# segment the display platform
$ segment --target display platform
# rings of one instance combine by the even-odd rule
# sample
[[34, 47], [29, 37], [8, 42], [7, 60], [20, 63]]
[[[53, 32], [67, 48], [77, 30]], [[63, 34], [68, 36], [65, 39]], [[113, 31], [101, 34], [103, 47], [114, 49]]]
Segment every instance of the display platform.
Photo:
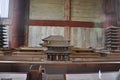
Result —
[[16, 73], [8, 72], [10, 73], [6, 72], [0, 72], [0, 80], [26, 80], [27, 74], [25, 73]]
[[[27, 77], [27, 73], [23, 73], [13, 72], [0, 72], [0, 80], [26, 80]], [[44, 73], [42, 73], [42, 80], [47, 80], [47, 75]]]
[[98, 71], [98, 73], [85, 73], [71, 74], [65, 74], [65, 80], [117, 80], [118, 76], [119, 76], [119, 72], [104, 72]]

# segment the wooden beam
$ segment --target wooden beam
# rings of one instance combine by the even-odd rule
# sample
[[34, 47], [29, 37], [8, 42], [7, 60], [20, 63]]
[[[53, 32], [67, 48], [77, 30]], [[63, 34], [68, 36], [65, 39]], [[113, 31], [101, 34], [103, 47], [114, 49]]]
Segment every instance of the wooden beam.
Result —
[[59, 26], [64, 27], [62, 26], [76, 27], [92, 27], [90, 28], [94, 27], [94, 23], [92, 22], [78, 21], [74, 21], [60, 20], [29, 20], [28, 23], [28, 25], [37, 26]]
[[64, 10], [65, 8], [65, 14], [64, 12], [65, 16], [65, 20], [71, 20], [71, 0], [65, 0], [65, 6]]
[[[65, 7], [64, 9], [65, 11], [64, 16], [65, 14], [65, 20], [71, 20], [71, 0], [65, 0], [65, 5], [64, 3]], [[69, 26], [65, 26], [64, 30], [65, 32], [64, 31], [64, 36], [69, 39], [70, 39], [70, 35], [71, 29]]]

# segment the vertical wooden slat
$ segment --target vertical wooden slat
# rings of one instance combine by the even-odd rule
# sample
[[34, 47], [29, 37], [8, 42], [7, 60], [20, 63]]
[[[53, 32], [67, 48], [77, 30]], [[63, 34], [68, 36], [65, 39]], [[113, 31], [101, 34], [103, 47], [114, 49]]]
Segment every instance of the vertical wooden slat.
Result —
[[[70, 5], [71, 1], [72, 0], [65, 0], [65, 20], [71, 20], [71, 3]], [[70, 30], [71, 30], [69, 26], [65, 26], [65, 37], [69, 39], [70, 39]]]
[[120, 26], [120, 0], [115, 0], [115, 4], [116, 10], [115, 8], [116, 12], [116, 16], [117, 20], [116, 18], [117, 22], [117, 26]]
[[25, 39], [24, 42], [25, 40], [24, 45], [27, 46], [28, 46], [28, 40], [29, 28], [29, 24], [27, 24], [27, 23], [29, 19], [29, 10], [30, 4], [30, 0], [24, 0], [26, 1], [26, 5], [25, 12], [26, 10], [25, 15], [25, 21], [26, 19], [25, 28], [25, 35], [24, 33], [25, 37]]

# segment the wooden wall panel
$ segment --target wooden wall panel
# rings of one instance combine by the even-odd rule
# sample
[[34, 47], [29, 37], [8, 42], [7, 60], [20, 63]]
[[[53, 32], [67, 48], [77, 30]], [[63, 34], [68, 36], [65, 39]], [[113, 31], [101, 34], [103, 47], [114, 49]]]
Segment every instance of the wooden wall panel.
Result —
[[[102, 0], [72, 0], [71, 5], [71, 20], [84, 21], [91, 21], [95, 23], [96, 24], [98, 24], [94, 26], [97, 27], [103, 27], [99, 24], [102, 22], [103, 19], [102, 18], [103, 13], [102, 15]], [[86, 48], [91, 47], [96, 48], [100, 48], [105, 46], [103, 44], [104, 40], [104, 35], [103, 37], [104, 30], [101, 28], [82, 28], [78, 27], [80, 28], [73, 27], [72, 29], [71, 27], [71, 44], [77, 47]]]
[[102, 0], [71, 0], [71, 20], [75, 21], [73, 20], [77, 21], [75, 20], [82, 21], [93, 21], [94, 22], [99, 21], [99, 23], [102, 19], [101, 20], [102, 12]]
[[37, 19], [40, 20], [38, 19], [43, 20], [64, 20], [64, 0], [30, 0], [30, 19]]

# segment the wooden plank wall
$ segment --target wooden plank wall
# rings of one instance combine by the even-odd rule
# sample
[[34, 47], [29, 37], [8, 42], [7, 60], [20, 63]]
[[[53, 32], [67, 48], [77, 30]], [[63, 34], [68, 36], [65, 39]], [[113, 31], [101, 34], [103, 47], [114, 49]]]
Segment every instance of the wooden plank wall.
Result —
[[[80, 21], [91, 21], [95, 23], [95, 27], [100, 27], [102, 26], [98, 24], [102, 22], [102, 0], [72, 0], [71, 5], [71, 20]], [[77, 28], [79, 27], [75, 28], [74, 27], [72, 28], [71, 29], [71, 43], [75, 46], [85, 48], [91, 47], [95, 48], [99, 48], [103, 47], [104, 41], [104, 35], [103, 37], [104, 33], [103, 35], [104, 30], [101, 28], [79, 28], [81, 27]]]
[[[95, 23], [95, 27], [103, 27], [99, 24], [102, 22], [102, 0], [70, 0], [71, 2], [70, 10], [71, 15], [70, 13], [71, 20], [76, 21], [88, 21], [93, 22]], [[30, 19], [41, 20], [66, 20], [65, 17], [65, 10], [64, 6], [65, 0], [30, 0]], [[103, 34], [104, 30], [101, 28], [84, 28], [76, 27], [75, 29], [74, 25], [70, 30], [70, 33], [71, 45], [76, 46], [74, 47], [89, 48], [87, 47], [99, 48], [103, 47], [104, 43], [104, 38]], [[51, 26], [44, 27], [44, 26], [39, 27], [35, 26], [29, 26], [28, 46], [31, 47], [38, 47], [42, 40], [40, 40], [50, 35], [63, 35], [63, 37], [65, 33], [65, 29], [64, 27], [54, 26], [51, 27]]]
[[37, 19], [40, 20], [38, 19], [42, 20], [46, 20], [44, 19], [51, 20], [64, 20], [64, 0], [30, 0], [30, 19]]

